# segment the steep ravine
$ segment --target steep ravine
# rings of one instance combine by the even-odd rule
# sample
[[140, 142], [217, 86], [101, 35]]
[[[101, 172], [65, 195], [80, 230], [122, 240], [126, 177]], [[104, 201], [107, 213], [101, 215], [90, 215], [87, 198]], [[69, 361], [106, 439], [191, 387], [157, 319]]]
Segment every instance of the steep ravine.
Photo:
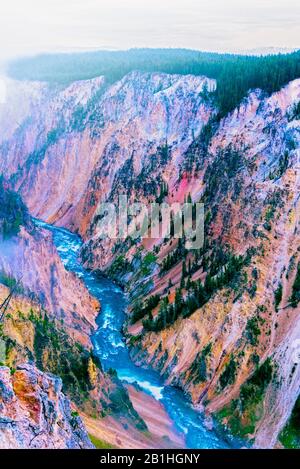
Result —
[[[84, 242], [81, 254], [84, 266], [95, 271], [102, 270], [126, 287], [135, 315], [128, 318], [126, 337], [136, 364], [153, 367], [167, 379], [168, 384], [181, 387], [194, 403], [217, 416], [222, 423], [260, 447], [273, 447], [299, 396], [300, 366], [293, 361], [293, 345], [299, 336], [299, 290], [300, 241], [299, 234], [300, 80], [294, 80], [270, 96], [261, 90], [250, 90], [238, 108], [221, 120], [216, 119], [216, 103], [210, 92], [203, 93], [204, 84], [212, 91], [217, 82], [202, 77], [133, 72], [111, 86], [106, 86], [102, 78], [74, 83], [66, 88], [49, 88], [46, 84], [11, 82], [8, 94], [11, 98], [0, 114], [5, 129], [0, 146], [2, 170], [8, 168], [11, 185], [21, 193], [33, 214], [48, 222], [63, 226], [82, 235]], [[119, 192], [128, 194], [129, 201], [145, 201], [182, 202], [187, 199], [205, 202], [205, 247], [195, 252], [187, 252], [173, 240], [103, 241], [97, 237], [97, 206], [101, 201], [117, 202]], [[159, 297], [152, 309], [146, 306], [150, 296]], [[24, 98], [22, 107], [14, 104], [23, 93]]]
[[121, 289], [108, 279], [101, 277], [96, 277], [94, 273], [85, 270], [78, 257], [82, 243], [79, 237], [65, 230], [38, 222], [39, 226], [50, 230], [53, 234], [54, 242], [67, 270], [74, 272], [77, 276], [83, 280], [91, 295], [98, 299], [101, 304], [101, 312], [97, 320], [98, 328], [93, 337], [93, 342], [96, 353], [99, 357], [105, 370], [112, 368], [116, 370], [120, 379], [125, 383], [136, 383], [148, 393], [154, 396], [156, 400], [162, 403], [178, 432], [182, 434], [189, 448], [224, 448], [238, 444], [228, 436], [224, 439], [216, 434], [214, 430], [207, 429], [202, 415], [192, 407], [181, 391], [166, 385], [157, 372], [135, 366], [131, 360], [122, 335], [122, 325], [125, 318], [126, 299]]

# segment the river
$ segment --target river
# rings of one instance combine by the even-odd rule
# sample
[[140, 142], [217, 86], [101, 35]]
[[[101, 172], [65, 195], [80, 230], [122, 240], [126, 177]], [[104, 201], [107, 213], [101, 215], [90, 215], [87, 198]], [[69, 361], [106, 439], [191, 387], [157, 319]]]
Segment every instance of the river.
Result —
[[[229, 444], [213, 431], [208, 430], [203, 424], [203, 417], [198, 411], [194, 409], [181, 391], [172, 387], [164, 385], [164, 381], [157, 372], [136, 366], [131, 360], [121, 332], [126, 310], [126, 297], [122, 290], [110, 280], [96, 276], [81, 265], [79, 258], [79, 254], [82, 244], [81, 239], [76, 235], [64, 229], [47, 225], [40, 221], [36, 220], [36, 224], [51, 231], [53, 235], [54, 243], [66, 269], [75, 273], [85, 284], [92, 296], [96, 297], [101, 302], [101, 312], [97, 319], [97, 330], [92, 338], [95, 351], [102, 363], [104, 370], [114, 368], [117, 372], [120, 379], [125, 382], [132, 383], [136, 382], [141, 388], [153, 396], [163, 404], [177, 431], [184, 435], [187, 448], [200, 449], [205, 448], [209, 449], [228, 448]], [[233, 442], [229, 445], [234, 446]]]

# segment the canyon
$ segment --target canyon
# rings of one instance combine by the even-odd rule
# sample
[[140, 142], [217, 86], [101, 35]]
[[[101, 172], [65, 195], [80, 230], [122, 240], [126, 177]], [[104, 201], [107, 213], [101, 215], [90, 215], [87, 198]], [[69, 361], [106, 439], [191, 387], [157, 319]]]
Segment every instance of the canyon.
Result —
[[[272, 95], [257, 89], [249, 91], [240, 106], [221, 119], [213, 96], [218, 81], [203, 76], [140, 72], [133, 71], [111, 85], [103, 76], [66, 85], [51, 86], [44, 82], [6, 80], [7, 94], [6, 102], [0, 106], [0, 169], [10, 190], [20, 193], [31, 216], [78, 234], [84, 239], [80, 254], [83, 265], [97, 274], [103, 273], [121, 285], [127, 293], [129, 305], [124, 331], [131, 358], [138, 366], [154, 368], [169, 385], [182, 389], [187, 397], [209, 419], [211, 415], [220, 427], [258, 448], [269, 448], [282, 445], [283, 437], [299, 396], [300, 368], [295, 358], [295, 345], [300, 336], [299, 297], [300, 235], [299, 229], [300, 157], [300, 117], [297, 107], [300, 101], [300, 80], [294, 80]], [[70, 351], [76, 342], [89, 352], [100, 306], [75, 274], [65, 269], [48, 230], [30, 221], [15, 237], [2, 241], [0, 253], [0, 269], [9, 277], [20, 278], [24, 289], [19, 300], [28, 306], [14, 306], [4, 325], [5, 335], [18, 343], [8, 360], [11, 367], [18, 366], [34, 352], [34, 337], [39, 321], [29, 310], [47, 311], [47, 316], [66, 331], [70, 341]], [[129, 202], [202, 202], [205, 206], [205, 241], [202, 249], [188, 251], [178, 239], [101, 240], [97, 235], [98, 209], [100, 202], [117, 203], [119, 193], [127, 195]], [[133, 388], [129, 393], [118, 380], [101, 370], [91, 354], [87, 363], [90, 388], [87, 392], [94, 403], [104, 399], [109, 409], [112, 389], [122, 389], [126, 402], [139, 402]], [[144, 421], [132, 407], [127, 417], [130, 424], [143, 431]], [[91, 408], [81, 409], [84, 421], [90, 422]], [[38, 362], [46, 368], [52, 363], [44, 355]], [[3, 369], [7, 386], [12, 386], [7, 370]], [[82, 433], [83, 443], [73, 438], [73, 444], [88, 444]], [[69, 397], [76, 401], [77, 396], [69, 390]], [[105, 409], [95, 406], [98, 414]], [[4, 285], [2, 299], [8, 292]]]

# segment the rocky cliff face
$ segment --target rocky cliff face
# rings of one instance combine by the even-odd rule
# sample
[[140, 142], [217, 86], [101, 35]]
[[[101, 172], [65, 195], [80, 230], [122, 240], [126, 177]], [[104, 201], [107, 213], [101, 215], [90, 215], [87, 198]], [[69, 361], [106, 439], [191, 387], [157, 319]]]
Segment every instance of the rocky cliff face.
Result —
[[0, 448], [4, 449], [34, 449], [38, 448], [57, 449], [86, 449], [93, 448], [82, 422], [77, 413], [72, 411], [70, 401], [62, 392], [62, 383], [60, 379], [49, 374], [43, 373], [33, 366], [28, 364], [19, 367], [12, 375], [10, 369], [6, 367], [0, 367]]
[[[158, 148], [166, 144], [172, 146], [174, 154], [180, 155], [200, 132], [212, 113], [211, 107], [206, 105], [201, 94], [205, 82], [211, 90], [215, 87], [215, 82], [202, 77], [133, 73], [109, 88], [101, 78], [72, 84], [69, 88], [55, 91], [39, 84], [32, 85], [16, 82], [8, 82], [7, 105], [12, 114], [12, 104], [22, 92], [26, 97], [22, 117], [19, 109], [9, 118], [13, 123], [1, 137], [1, 171], [10, 176], [15, 188], [19, 189], [32, 214], [45, 220], [67, 226], [77, 230], [84, 236], [95, 210], [97, 201], [108, 199], [116, 179], [120, 179], [122, 170], [127, 173], [127, 166], [132, 164], [134, 169], [130, 177], [138, 177], [144, 165], [153, 163]], [[1, 111], [0, 123], [7, 118], [6, 104]]]
[[[203, 148], [201, 140], [192, 145], [187, 154], [193, 162], [193, 168], [186, 181], [185, 192], [190, 192], [194, 200], [204, 200], [210, 220], [206, 225], [206, 241], [199, 258], [189, 254], [185, 261], [190, 274], [190, 283], [200, 278], [204, 283], [210, 271], [214, 279], [220, 267], [229, 265], [216, 254], [216, 249], [228, 250], [245, 257], [241, 278], [232, 278], [226, 289], [216, 285], [215, 292], [201, 308], [194, 307], [195, 312], [186, 319], [182, 317], [161, 332], [145, 333], [139, 322], [128, 329], [134, 337], [133, 357], [140, 363], [146, 362], [159, 369], [171, 383], [181, 386], [189, 393], [194, 403], [204, 405], [207, 411], [217, 414], [220, 420], [240, 435], [252, 438], [259, 447], [273, 446], [299, 395], [299, 367], [295, 362], [295, 349], [299, 335], [299, 299], [291, 305], [298, 277], [297, 268], [299, 261], [299, 120], [293, 117], [294, 104], [299, 102], [300, 84], [299, 79], [269, 98], [258, 92], [251, 93], [242, 106], [215, 128], [207, 148]], [[174, 301], [174, 288], [168, 286], [169, 278], [178, 286], [181, 279], [181, 266], [176, 262], [163, 276], [152, 276], [153, 293], [163, 293], [169, 290], [169, 302]], [[261, 376], [266, 372], [266, 359], [272, 360], [273, 371], [266, 383]], [[194, 287], [188, 286], [182, 296], [189, 296]]]
[[[131, 334], [142, 334], [134, 341], [141, 344], [133, 350], [133, 356], [140, 362], [146, 362], [161, 370], [171, 383], [182, 386], [190, 395], [195, 404], [204, 404], [208, 412], [219, 413], [220, 419], [239, 434], [251, 437], [259, 447], [273, 446], [299, 395], [299, 367], [295, 362], [295, 348], [299, 334], [299, 299], [291, 306], [292, 292], [295, 288], [299, 258], [299, 135], [300, 126], [291, 111], [300, 98], [300, 84], [299, 79], [269, 98], [256, 91], [246, 99], [243, 105], [216, 128], [208, 147], [204, 152], [200, 140], [189, 149], [194, 166], [186, 186], [195, 201], [200, 196], [207, 205], [210, 221], [206, 228], [206, 243], [201, 254], [207, 261], [199, 262], [190, 257], [192, 265], [191, 280], [204, 279], [220, 257], [215, 257], [217, 247], [245, 257], [243, 276], [227, 289], [217, 287], [215, 295], [186, 319], [180, 318], [171, 326], [159, 333], [143, 333], [139, 326], [130, 326]], [[168, 290], [168, 279], [177, 279], [177, 286], [181, 277], [181, 265], [178, 275], [178, 263], [167, 274], [164, 279], [153, 277], [154, 293]], [[273, 376], [265, 386], [261, 377], [256, 381], [257, 364], [263, 365], [269, 357], [273, 363]], [[260, 382], [261, 390], [254, 388], [253, 381]], [[247, 395], [248, 391], [258, 395], [252, 399]]]
[[36, 228], [32, 225], [30, 229], [22, 228], [19, 235], [1, 242], [0, 255], [0, 270], [6, 277], [14, 279], [21, 279], [21, 283], [27, 294], [35, 299], [55, 319], [63, 322], [66, 329], [73, 338], [85, 346], [90, 346], [90, 336], [95, 326], [95, 320], [100, 307], [97, 301], [91, 297], [79, 279], [65, 269], [53, 243], [51, 234], [45, 230]]
[[[127, 330], [133, 358], [140, 364], [149, 364], [162, 372], [169, 382], [182, 387], [196, 404], [217, 416], [220, 422], [239, 435], [251, 439], [258, 447], [270, 447], [274, 445], [291, 412], [299, 394], [300, 369], [294, 358], [294, 345], [299, 337], [299, 193], [300, 125], [296, 107], [300, 99], [300, 81], [296, 80], [277, 93], [267, 96], [258, 90], [251, 92], [238, 109], [221, 121], [216, 118], [217, 111], [210, 92], [217, 84], [203, 77], [149, 74], [134, 72], [108, 88], [103, 79], [75, 83], [66, 89], [49, 89], [44, 85], [11, 83], [14, 95], [27, 88], [21, 123], [8, 126], [1, 143], [2, 167], [9, 168], [10, 182], [21, 191], [33, 215], [80, 231], [85, 241], [83, 260], [93, 269], [107, 269], [108, 274], [122, 282], [130, 292], [136, 319], [130, 318]], [[189, 194], [193, 202], [205, 202], [205, 246], [196, 252], [186, 252], [176, 240], [147, 240], [131, 242], [103, 242], [97, 238], [97, 207], [100, 201], [116, 201], [119, 192], [128, 194], [128, 200], [182, 202]], [[33, 92], [36, 104], [32, 107]]]

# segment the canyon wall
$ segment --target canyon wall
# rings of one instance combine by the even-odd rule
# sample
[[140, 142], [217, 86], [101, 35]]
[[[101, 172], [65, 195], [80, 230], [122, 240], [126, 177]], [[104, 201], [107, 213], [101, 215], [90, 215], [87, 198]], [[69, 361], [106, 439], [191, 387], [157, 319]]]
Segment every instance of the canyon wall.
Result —
[[35, 299], [50, 316], [63, 323], [70, 336], [87, 347], [91, 347], [90, 336], [96, 325], [95, 321], [100, 308], [99, 303], [91, 297], [81, 281], [73, 274], [66, 271], [53, 243], [52, 234], [46, 230], [37, 228], [32, 223], [30, 228], [22, 227], [18, 236], [2, 241], [0, 247], [0, 271], [7, 276], [20, 281], [27, 294]]
[[59, 378], [41, 372], [32, 365], [19, 366], [12, 376], [10, 369], [6, 367], [0, 367], [0, 384], [1, 388], [0, 405], [0, 448], [5, 449], [89, 449], [93, 448], [80, 417], [72, 411], [70, 402], [62, 392], [62, 383]]
[[[105, 373], [91, 346], [91, 337], [100, 305], [89, 293], [80, 279], [65, 269], [54, 244], [52, 233], [35, 223], [18, 195], [10, 189], [6, 181], [1, 178], [0, 183], [0, 363], [0, 415], [1, 427], [0, 448], [92, 448], [91, 443], [78, 412], [100, 424], [105, 417], [109, 418], [111, 423], [126, 428], [130, 425], [134, 429], [136, 445], [147, 426], [133, 407], [127, 391], [114, 373]], [[114, 434], [109, 434], [110, 441], [115, 444]], [[103, 441], [103, 445], [109, 445], [109, 441]]]
[[[179, 156], [199, 133], [208, 120], [213, 110], [205, 105], [201, 92], [205, 82], [212, 91], [216, 82], [203, 77], [132, 73], [109, 88], [102, 78], [74, 83], [67, 88], [54, 90], [41, 84], [8, 81], [7, 102], [0, 110], [0, 126], [6, 122], [9, 107], [9, 121], [13, 122], [8, 130], [1, 135], [0, 148], [1, 154], [0, 171], [9, 177], [14, 187], [20, 191], [31, 213], [36, 217], [77, 230], [84, 235], [90, 223], [98, 201], [107, 199], [112, 189], [115, 178], [126, 164], [132, 164], [134, 168], [131, 178], [138, 176], [144, 165], [153, 162], [157, 148], [169, 144]], [[22, 92], [26, 98], [22, 117], [17, 106], [14, 117], [11, 106]], [[36, 93], [35, 104], [31, 106], [33, 89]]]

